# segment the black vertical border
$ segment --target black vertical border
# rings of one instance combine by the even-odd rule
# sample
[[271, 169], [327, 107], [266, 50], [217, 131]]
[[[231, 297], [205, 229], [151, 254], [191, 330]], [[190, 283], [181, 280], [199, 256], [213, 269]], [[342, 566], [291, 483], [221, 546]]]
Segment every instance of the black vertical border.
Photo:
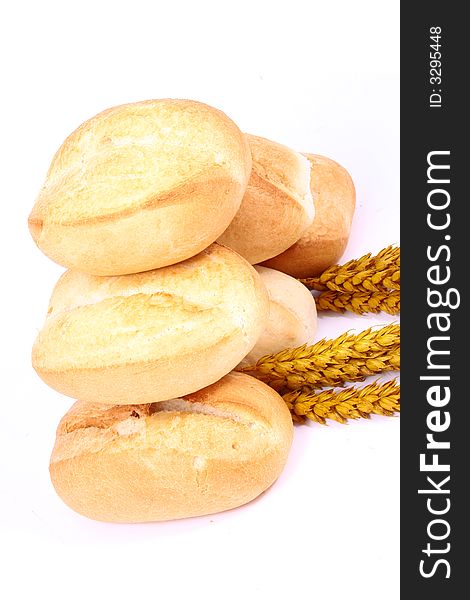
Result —
[[[401, 75], [401, 270], [402, 292], [401, 315], [402, 337], [401, 498], [401, 598], [452, 599], [468, 595], [468, 587], [463, 579], [470, 568], [463, 565], [463, 544], [468, 526], [467, 507], [470, 503], [466, 490], [467, 468], [463, 471], [469, 452], [470, 433], [465, 431], [470, 423], [470, 392], [463, 389], [470, 371], [470, 315], [466, 316], [465, 309], [470, 271], [469, 191], [464, 188], [464, 180], [470, 169], [470, 151], [463, 146], [470, 129], [465, 96], [468, 85], [469, 30], [460, 3], [430, 0], [422, 3], [401, 2], [401, 44], [400, 53]], [[429, 382], [420, 381], [420, 375], [426, 375], [427, 355], [427, 341], [431, 333], [425, 320], [431, 311], [427, 303], [427, 270], [431, 264], [426, 255], [428, 244], [435, 248], [447, 242], [452, 253], [449, 261], [441, 260], [439, 264], [450, 266], [452, 275], [448, 287], [457, 287], [461, 296], [461, 306], [455, 310], [441, 308], [450, 312], [450, 357], [445, 357], [443, 362], [450, 362], [450, 377], [451, 399], [447, 407], [451, 417], [450, 428], [439, 438], [451, 441], [450, 450], [440, 452], [440, 461], [450, 460], [450, 511], [444, 516], [451, 528], [449, 537], [441, 542], [429, 540], [426, 527], [434, 517], [427, 511], [425, 495], [418, 494], [418, 489], [426, 488], [426, 476], [434, 474], [419, 472], [419, 455], [426, 451], [426, 416], [432, 409], [427, 402], [426, 393]], [[452, 239], [443, 241], [444, 233], [431, 230], [426, 223], [428, 210], [427, 154], [435, 150], [450, 150], [450, 183], [446, 188], [451, 194], [450, 214], [452, 223], [446, 232]], [[442, 85], [430, 85], [430, 27], [442, 27]], [[446, 579], [447, 569], [441, 564], [431, 578], [423, 578], [419, 571], [420, 561], [426, 559], [426, 570], [441, 557], [450, 562], [450, 578]], [[422, 551], [428, 543], [442, 549], [448, 541], [451, 551], [428, 558]], [[429, 96], [433, 87], [442, 89], [442, 108], [429, 107]], [[438, 481], [448, 474], [436, 473], [434, 478]]]

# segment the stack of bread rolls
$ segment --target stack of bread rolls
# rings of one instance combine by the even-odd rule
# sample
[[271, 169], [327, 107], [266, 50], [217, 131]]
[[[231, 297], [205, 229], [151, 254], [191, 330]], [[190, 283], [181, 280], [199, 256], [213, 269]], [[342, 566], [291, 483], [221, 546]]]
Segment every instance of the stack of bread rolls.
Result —
[[45, 322], [34, 344], [31, 361], [38, 374], [49, 386], [77, 400], [59, 424], [50, 464], [51, 480], [60, 497], [74, 510], [93, 519], [115, 522], [158, 521], [213, 513], [242, 505], [259, 495], [277, 479], [287, 460], [293, 433], [292, 419], [280, 395], [268, 386], [246, 374], [234, 372], [236, 366], [254, 364], [261, 356], [313, 341], [316, 327], [315, 301], [308, 290], [292, 276], [314, 275], [338, 259], [347, 242], [354, 206], [354, 187], [346, 170], [324, 157], [301, 154], [269, 140], [245, 134], [222, 112], [197, 101], [164, 99], [112, 107], [85, 122], [68, 137], [56, 153], [28, 222], [31, 234], [40, 250], [67, 269], [53, 290]]

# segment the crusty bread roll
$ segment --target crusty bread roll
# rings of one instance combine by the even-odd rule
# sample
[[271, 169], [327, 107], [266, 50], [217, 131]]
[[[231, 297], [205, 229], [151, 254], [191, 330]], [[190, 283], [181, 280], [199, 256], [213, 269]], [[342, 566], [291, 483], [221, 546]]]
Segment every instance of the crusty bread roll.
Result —
[[251, 263], [255, 264], [277, 255], [297, 241], [312, 222], [314, 215], [314, 208], [310, 188], [310, 164], [302, 155], [280, 144], [257, 136], [247, 135], [252, 154], [253, 164], [251, 176], [240, 208], [230, 225], [218, 240], [238, 252]]
[[64, 266], [97, 275], [118, 275], [144, 271], [176, 263], [195, 255], [208, 246], [226, 229], [240, 206], [251, 170], [251, 154], [246, 139], [235, 124], [221, 111], [196, 101], [167, 99], [146, 101], [114, 107], [99, 114], [84, 123], [67, 138], [54, 157], [45, 182], [29, 218], [30, 231], [38, 247], [53, 260]]
[[311, 189], [315, 206], [315, 218], [310, 226], [296, 243], [283, 253], [263, 263], [264, 265], [283, 272], [295, 277], [304, 278], [321, 274], [325, 269], [338, 262], [345, 250], [349, 238], [355, 207], [356, 198], [354, 184], [347, 170], [333, 160], [319, 155], [305, 154], [311, 164]]
[[297, 280], [281, 272], [261, 266], [255, 267], [267, 289], [269, 300], [269, 317], [267, 323], [256, 344], [240, 364], [241, 367], [253, 365], [263, 356], [276, 353], [287, 348], [293, 348], [306, 344], [313, 344], [317, 323], [317, 314], [315, 301], [309, 290]]
[[254, 268], [235, 252], [216, 243], [196, 256], [179, 264], [137, 274], [112, 277], [99, 277], [68, 270], [59, 280], [52, 295], [46, 321], [33, 346], [33, 366], [44, 381], [54, 389], [79, 400], [115, 404], [131, 404], [161, 401], [196, 391], [216, 381], [233, 369], [254, 345], [267, 321], [268, 301], [266, 290]]
[[65, 503], [80, 514], [100, 521], [121, 522], [161, 521], [215, 513], [245, 504], [266, 490], [279, 477], [287, 458], [293, 435], [292, 419], [282, 398], [268, 386], [252, 377], [238, 373], [231, 373], [216, 383], [187, 397], [149, 404], [122, 406], [105, 406], [93, 403], [76, 402], [61, 420], [50, 462], [50, 472], [53, 485]]

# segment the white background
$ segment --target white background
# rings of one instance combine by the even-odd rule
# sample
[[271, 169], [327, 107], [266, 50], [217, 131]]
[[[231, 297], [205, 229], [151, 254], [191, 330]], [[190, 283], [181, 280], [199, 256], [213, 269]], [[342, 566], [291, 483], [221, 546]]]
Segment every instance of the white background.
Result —
[[[181, 97], [198, 99], [221, 108], [246, 131], [272, 138], [299, 150], [325, 154], [348, 167], [356, 184], [358, 204], [346, 260], [399, 241], [398, 218], [399, 171], [398, 1], [330, 1], [246, 2], [173, 1], [11, 2], [0, 19], [3, 69], [1, 102], [2, 228], [0, 237], [2, 268], [1, 419], [0, 542], [3, 553], [0, 592], [6, 598], [46, 597], [51, 598], [233, 598], [260, 599], [298, 597], [335, 599], [398, 599], [399, 419], [375, 417], [370, 421], [297, 427], [289, 462], [277, 484], [255, 502], [224, 514], [161, 524], [116, 525], [93, 522], [70, 511], [55, 494], [48, 477], [48, 462], [57, 423], [72, 401], [45, 387], [30, 366], [30, 346], [44, 318], [50, 291], [61, 270], [38, 251], [29, 236], [26, 220], [53, 154], [67, 134], [87, 118], [109, 106], [148, 98]], [[321, 316], [318, 336], [334, 337], [350, 328], [362, 329], [395, 320], [385, 315], [359, 317]]]

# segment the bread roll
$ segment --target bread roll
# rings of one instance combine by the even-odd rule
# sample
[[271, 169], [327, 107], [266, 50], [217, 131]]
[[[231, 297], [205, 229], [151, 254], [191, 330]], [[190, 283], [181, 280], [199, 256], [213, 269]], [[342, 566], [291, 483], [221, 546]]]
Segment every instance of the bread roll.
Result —
[[355, 187], [349, 174], [342, 166], [330, 159], [319, 155], [305, 154], [311, 164], [311, 189], [315, 206], [315, 218], [310, 226], [296, 243], [283, 253], [263, 263], [264, 265], [278, 270], [295, 277], [304, 278], [321, 274], [325, 269], [338, 262], [345, 250], [349, 237], [356, 202]]
[[53, 260], [66, 267], [98, 275], [120, 275], [148, 270], [176, 263], [195, 255], [215, 241], [231, 222], [240, 205], [251, 170], [251, 155], [246, 139], [235, 124], [219, 110], [195, 101], [166, 99], [146, 101], [114, 107], [99, 114], [84, 123], [67, 138], [54, 157], [42, 189], [29, 218], [30, 231], [38, 247]]
[[252, 173], [240, 208], [232, 222], [218, 240], [238, 252], [251, 263], [255, 264], [277, 255], [298, 240], [314, 218], [313, 202], [310, 190], [310, 164], [302, 155], [282, 145], [257, 136], [247, 135], [251, 150], [253, 162]]
[[100, 521], [121, 522], [161, 521], [215, 513], [245, 504], [263, 492], [277, 479], [285, 464], [291, 444], [293, 432], [292, 419], [282, 398], [267, 385], [247, 375], [232, 372], [218, 382], [189, 396], [151, 404], [120, 406], [104, 406], [99, 404], [76, 402], [60, 422], [50, 464], [51, 480], [58, 494], [69, 507], [81, 514]]
[[317, 314], [315, 301], [309, 290], [297, 280], [281, 272], [261, 266], [255, 267], [267, 289], [269, 300], [269, 317], [266, 326], [256, 344], [239, 365], [243, 367], [253, 365], [263, 356], [276, 353], [287, 348], [293, 348], [306, 344], [313, 344], [317, 323]]
[[35, 342], [33, 349], [33, 366], [44, 381], [59, 392], [80, 400], [114, 404], [132, 404], [162, 401], [196, 391], [216, 381], [233, 369], [254, 345], [267, 321], [268, 303], [266, 290], [254, 268], [230, 249], [214, 244], [195, 257], [176, 265], [138, 274], [112, 277], [97, 277], [69, 270], [59, 280], [52, 295], [46, 321]]

